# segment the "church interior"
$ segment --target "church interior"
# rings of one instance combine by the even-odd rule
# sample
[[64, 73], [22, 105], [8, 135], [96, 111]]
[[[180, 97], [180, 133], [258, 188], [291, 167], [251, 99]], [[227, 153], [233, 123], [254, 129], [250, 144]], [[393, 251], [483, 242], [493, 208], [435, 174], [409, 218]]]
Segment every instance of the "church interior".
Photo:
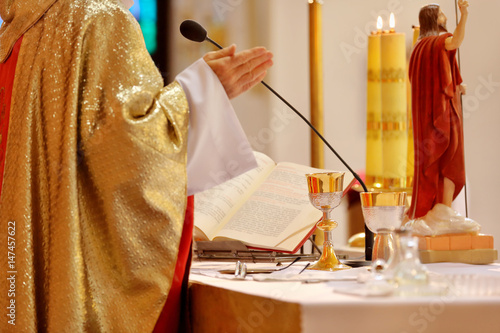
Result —
[[[176, 74], [207, 52], [215, 49], [210, 43], [196, 43], [186, 40], [179, 32], [179, 25], [186, 19], [196, 20], [206, 28], [209, 36], [223, 46], [235, 44], [239, 50], [261, 45], [272, 51], [274, 64], [264, 80], [307, 117], [310, 117], [309, 22], [308, 3], [304, 0], [233, 0], [189, 1], [171, 0], [158, 5], [158, 49], [152, 53], [167, 80], [172, 80]], [[418, 26], [418, 11], [427, 1], [420, 0], [332, 1], [325, 0], [322, 4], [321, 23], [323, 69], [322, 67], [324, 122], [324, 136], [356, 172], [363, 174], [366, 165], [367, 78], [368, 37], [376, 27], [377, 16], [381, 16], [384, 22], [384, 29], [389, 29], [389, 15], [394, 12], [396, 32], [405, 34], [407, 61], [411, 53], [414, 26]], [[483, 231], [500, 239], [500, 226], [496, 221], [496, 189], [500, 182], [496, 175], [500, 156], [494, 147], [500, 135], [496, 128], [499, 119], [498, 106], [500, 102], [500, 66], [496, 60], [500, 53], [500, 44], [492, 42], [489, 25], [500, 8], [500, 3], [484, 0], [471, 3], [465, 39], [457, 55], [466, 91], [462, 99], [465, 149], [466, 189], [457, 199], [460, 212], [479, 222]], [[254, 150], [263, 152], [276, 161], [287, 161], [307, 165], [311, 163], [311, 133], [308, 127], [285, 105], [262, 86], [258, 86], [232, 101], [235, 109]], [[456, 26], [457, 14], [454, 0], [439, 3], [447, 18], [448, 31], [453, 32]], [[346, 171], [341, 162], [325, 148], [323, 168]], [[346, 223], [340, 223], [335, 235], [335, 241], [344, 244], [350, 235]], [[348, 220], [347, 203], [342, 203], [344, 208], [334, 212], [340, 221]], [[138, 6], [151, 5], [153, 0], [136, 1]]]

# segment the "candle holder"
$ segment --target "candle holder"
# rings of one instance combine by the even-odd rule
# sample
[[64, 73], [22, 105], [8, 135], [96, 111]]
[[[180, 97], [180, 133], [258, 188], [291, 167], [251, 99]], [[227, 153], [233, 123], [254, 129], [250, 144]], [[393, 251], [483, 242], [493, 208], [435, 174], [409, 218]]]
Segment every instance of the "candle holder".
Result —
[[334, 251], [332, 235], [333, 231], [338, 225], [337, 221], [332, 220], [330, 215], [332, 210], [340, 204], [343, 194], [343, 182], [344, 172], [331, 172], [329, 173], [315, 173], [306, 175], [308, 183], [309, 194], [309, 198], [312, 205], [323, 212], [323, 217], [317, 224], [317, 228], [324, 232], [324, 241], [322, 254], [320, 258], [315, 264], [308, 268], [313, 270], [332, 271], [350, 269], [351, 267], [341, 263], [336, 256]]

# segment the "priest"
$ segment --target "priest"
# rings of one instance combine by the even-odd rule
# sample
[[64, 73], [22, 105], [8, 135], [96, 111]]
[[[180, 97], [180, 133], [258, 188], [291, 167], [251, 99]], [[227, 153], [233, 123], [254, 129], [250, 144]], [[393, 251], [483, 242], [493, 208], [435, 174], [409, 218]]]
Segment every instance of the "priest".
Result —
[[440, 204], [451, 207], [452, 202], [461, 191], [465, 183], [463, 125], [460, 96], [463, 92], [462, 81], [455, 55], [464, 38], [466, 21], [468, 16], [468, 1], [459, 0], [458, 4], [461, 14], [460, 20], [453, 34], [446, 32], [446, 17], [438, 4], [433, 4], [422, 7], [419, 14], [420, 28], [420, 35], [411, 55], [409, 67], [409, 76], [411, 84], [415, 150], [415, 174], [411, 206], [408, 212], [408, 218], [413, 219], [425, 216], [435, 205]]
[[151, 332], [156, 328], [175, 332], [179, 314], [180, 291], [190, 252], [192, 220], [186, 212], [188, 195], [235, 176], [257, 165], [250, 147], [228, 101], [261, 81], [272, 62], [270, 53], [262, 47], [237, 53], [234, 46], [208, 54], [178, 76], [174, 82], [165, 87], [160, 74], [148, 54], [138, 24], [121, 0], [0, 0], [0, 14], [4, 22], [0, 30], [0, 179], [0, 206], [1, 248], [10, 250], [1, 257], [0, 307], [9, 311], [9, 321], [0, 320], [0, 331], [48, 332]]

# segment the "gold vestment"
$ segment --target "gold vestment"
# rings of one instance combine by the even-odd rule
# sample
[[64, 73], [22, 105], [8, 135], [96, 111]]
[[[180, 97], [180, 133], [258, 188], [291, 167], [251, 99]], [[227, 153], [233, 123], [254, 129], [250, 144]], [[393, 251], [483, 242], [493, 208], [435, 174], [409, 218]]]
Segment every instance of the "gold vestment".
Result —
[[176, 81], [164, 88], [162, 78], [146, 50], [139, 25], [118, 0], [0, 0], [0, 13], [5, 22], [0, 31], [0, 61], [5, 61], [16, 41], [24, 35], [15, 74], [0, 214], [1, 235], [6, 235], [8, 221], [15, 223], [15, 284], [16, 326], [7, 324], [4, 313], [9, 301], [6, 296], [10, 285], [4, 282], [7, 269], [7, 237], [0, 238], [2, 281], [0, 285], [1, 332], [151, 332], [169, 292], [183, 225], [186, 201], [186, 164], [188, 109], [184, 93]]

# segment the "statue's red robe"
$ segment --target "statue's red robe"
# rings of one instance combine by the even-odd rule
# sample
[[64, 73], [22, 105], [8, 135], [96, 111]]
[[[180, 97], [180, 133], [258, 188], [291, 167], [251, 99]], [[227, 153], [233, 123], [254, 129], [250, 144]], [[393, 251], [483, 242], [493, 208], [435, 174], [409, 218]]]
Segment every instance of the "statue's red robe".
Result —
[[459, 194], [465, 183], [464, 151], [463, 144], [463, 128], [459, 86], [462, 81], [455, 55], [457, 50], [447, 51], [445, 47], [445, 39], [452, 35], [448, 33], [437, 36], [425, 37], [416, 44], [410, 58], [409, 71], [409, 76], [412, 88], [412, 106], [415, 146], [415, 175], [411, 206], [408, 214], [410, 218], [416, 218], [424, 216], [434, 205], [442, 200], [444, 178], [450, 179], [455, 185], [454, 198]]

